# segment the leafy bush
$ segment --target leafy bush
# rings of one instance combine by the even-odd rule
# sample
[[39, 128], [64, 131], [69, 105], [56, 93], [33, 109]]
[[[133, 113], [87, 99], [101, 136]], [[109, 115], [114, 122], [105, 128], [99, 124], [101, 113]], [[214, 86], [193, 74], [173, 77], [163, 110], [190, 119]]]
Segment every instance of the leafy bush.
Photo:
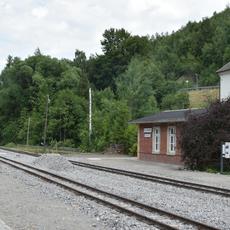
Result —
[[129, 125], [125, 131], [124, 137], [125, 151], [127, 153], [132, 156], [136, 156], [137, 154], [137, 126], [133, 125]]
[[131, 156], [137, 156], [137, 143], [134, 143], [129, 149], [128, 155], [129, 154]]
[[211, 104], [207, 111], [199, 115], [193, 115], [189, 116], [188, 120], [183, 126], [181, 134], [181, 138], [180, 142], [183, 154], [183, 158], [187, 166], [192, 169], [204, 169], [208, 166], [211, 161], [219, 160], [220, 156], [221, 147], [221, 143], [224, 142], [230, 141], [230, 98], [220, 102], [218, 101]]

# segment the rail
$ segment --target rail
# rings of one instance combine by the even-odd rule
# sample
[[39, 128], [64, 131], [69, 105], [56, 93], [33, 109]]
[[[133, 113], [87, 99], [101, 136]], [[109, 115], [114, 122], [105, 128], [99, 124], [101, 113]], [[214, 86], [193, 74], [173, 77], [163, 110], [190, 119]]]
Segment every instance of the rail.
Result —
[[85, 163], [81, 162], [75, 161], [70, 160], [71, 163], [78, 166], [83, 167], [94, 169], [111, 173], [123, 175], [143, 180], [145, 180], [169, 185], [183, 188], [191, 190], [193, 190], [220, 195], [228, 197], [230, 197], [230, 189], [221, 188], [219, 187], [211, 186], [195, 183], [188, 182], [165, 177], [163, 177], [141, 173], [113, 168], [102, 166]]
[[199, 90], [197, 91], [204, 90], [219, 89], [220, 89], [220, 86], [218, 85], [216, 86], [206, 86], [198, 87], [184, 88], [179, 90], [182, 91], [194, 91]]
[[123, 213], [133, 216], [138, 219], [150, 225], [156, 226], [162, 229], [167, 229], [171, 230], [180, 229], [198, 229], [217, 230], [217, 228], [200, 222], [159, 209], [127, 198], [98, 189], [76, 181], [66, 177], [54, 173], [47, 170], [42, 169], [20, 162], [4, 157], [0, 156], [0, 161], [13, 167], [21, 170], [44, 180], [55, 184], [73, 193], [78, 195], [82, 195], [86, 197], [97, 201], [105, 205], [113, 208]]
[[[203, 185], [205, 184], [191, 183], [192, 182], [178, 180], [166, 177], [163, 177], [141, 173], [130, 171], [124, 170], [108, 167], [86, 163], [70, 160], [71, 163], [78, 166], [83, 167], [89, 168], [93, 169], [107, 172], [115, 174], [118, 174], [135, 178], [143, 180], [151, 181], [157, 183], [165, 184], [177, 187], [179, 187], [191, 190], [199, 191], [223, 196], [230, 197], [230, 189], [222, 188], [213, 186]], [[38, 158], [41, 154], [34, 154], [29, 152], [14, 150], [8, 148], [0, 147], [0, 149], [6, 150], [7, 151], [11, 151], [16, 153], [20, 153], [33, 156]]]

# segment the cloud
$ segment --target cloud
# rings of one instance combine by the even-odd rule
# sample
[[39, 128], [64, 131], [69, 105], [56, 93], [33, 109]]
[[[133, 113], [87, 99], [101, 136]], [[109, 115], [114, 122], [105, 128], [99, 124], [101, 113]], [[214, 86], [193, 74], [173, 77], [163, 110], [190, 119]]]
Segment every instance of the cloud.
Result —
[[38, 18], [39, 19], [44, 18], [48, 13], [48, 9], [45, 7], [38, 7], [33, 9], [32, 10], [32, 15]]
[[38, 46], [43, 53], [62, 58], [73, 58], [75, 49], [79, 49], [85, 51], [87, 55], [93, 54], [101, 52], [100, 42], [104, 30], [112, 27], [119, 28], [124, 28], [133, 34], [145, 35], [147, 34], [152, 35], [156, 33], [175, 31], [190, 20], [200, 20], [204, 17], [211, 16], [215, 10], [218, 12], [224, 9], [229, 0], [221, 0], [217, 1], [207, 0], [200, 1], [196, 0], [166, 0], [162, 1], [158, 0], [94, 0], [0, 0], [0, 70], [4, 67], [5, 61], [8, 55], [18, 56], [24, 58], [32, 54]]

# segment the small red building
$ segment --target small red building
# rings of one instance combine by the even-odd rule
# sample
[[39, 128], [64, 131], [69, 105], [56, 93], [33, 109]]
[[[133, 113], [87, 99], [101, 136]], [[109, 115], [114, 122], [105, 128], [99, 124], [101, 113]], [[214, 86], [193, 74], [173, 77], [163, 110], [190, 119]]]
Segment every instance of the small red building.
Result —
[[204, 109], [185, 109], [181, 110], [175, 110], [165, 111], [152, 115], [140, 118], [129, 122], [131, 124], [138, 124], [138, 143], [137, 154], [139, 159], [144, 160], [151, 160], [164, 163], [183, 164], [182, 159], [182, 155], [181, 150], [179, 145], [179, 141], [182, 125], [187, 119], [190, 114], [200, 114], [204, 112]]

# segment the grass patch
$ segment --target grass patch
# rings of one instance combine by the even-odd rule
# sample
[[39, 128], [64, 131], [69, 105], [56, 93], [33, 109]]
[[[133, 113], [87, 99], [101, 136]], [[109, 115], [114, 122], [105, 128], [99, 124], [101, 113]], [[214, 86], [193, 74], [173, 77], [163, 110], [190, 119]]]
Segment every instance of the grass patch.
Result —
[[219, 97], [219, 89], [205, 89], [201, 90], [196, 90], [190, 91], [188, 92], [189, 96], [190, 107], [195, 108], [200, 108], [208, 106], [210, 103], [211, 102], [216, 101]]
[[[220, 173], [220, 168], [214, 167], [208, 167], [203, 171], [210, 173]], [[226, 175], [230, 175], [230, 165], [228, 168], [228, 166], [224, 168], [224, 172], [222, 174]]]
[[57, 154], [77, 154], [81, 152], [78, 149], [62, 147], [55, 147], [57, 148], [51, 147], [49, 146], [45, 148], [42, 146], [34, 146], [18, 145], [11, 143], [8, 144], [3, 147], [5, 147], [14, 150], [23, 151], [36, 154], [52, 153]]
[[16, 144], [11, 142], [12, 143], [8, 143], [6, 146], [5, 144], [5, 147], [10, 148], [15, 148], [16, 146]]

